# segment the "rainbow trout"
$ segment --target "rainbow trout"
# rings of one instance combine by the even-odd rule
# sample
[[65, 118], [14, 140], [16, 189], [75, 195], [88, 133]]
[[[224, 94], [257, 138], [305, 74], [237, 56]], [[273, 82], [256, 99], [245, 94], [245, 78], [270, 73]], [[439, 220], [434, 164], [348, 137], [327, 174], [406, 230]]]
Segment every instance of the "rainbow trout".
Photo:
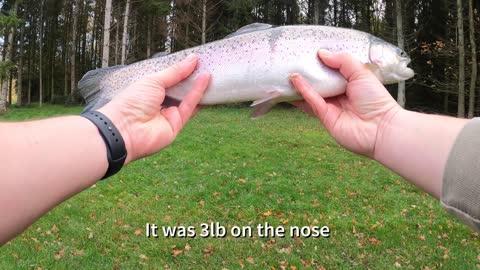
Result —
[[160, 54], [149, 59], [125, 66], [118, 66], [90, 71], [80, 81], [78, 87], [87, 104], [85, 111], [98, 109], [107, 103], [117, 94], [142, 77], [162, 70], [182, 60], [193, 52], [200, 57], [198, 69], [191, 76], [179, 84], [167, 90], [166, 96], [180, 102], [191, 89], [196, 78], [200, 72], [208, 72], [212, 74], [212, 80], [200, 104], [205, 105], [224, 104], [253, 101], [252, 107], [256, 107], [253, 117], [258, 117], [266, 113], [277, 103], [302, 99], [290, 83], [289, 75], [293, 73], [301, 73], [323, 97], [331, 97], [345, 92], [346, 80], [339, 72], [324, 65], [317, 57], [317, 50], [325, 49], [335, 52], [348, 52], [371, 69], [380, 81], [385, 84], [395, 83], [406, 80], [414, 76], [413, 70], [407, 67], [411, 60], [406, 53], [399, 48], [367, 33], [356, 30], [324, 26], [310, 26], [304, 25], [275, 27], [267, 24], [255, 23], [244, 27], [223, 39], [196, 47], [170, 54]]

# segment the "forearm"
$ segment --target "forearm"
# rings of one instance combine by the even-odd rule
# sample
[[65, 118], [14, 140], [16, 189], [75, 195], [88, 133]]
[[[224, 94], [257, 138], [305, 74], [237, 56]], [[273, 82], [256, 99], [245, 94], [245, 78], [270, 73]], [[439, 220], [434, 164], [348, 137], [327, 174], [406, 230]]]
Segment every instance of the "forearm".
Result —
[[104, 175], [108, 166], [106, 155], [106, 147], [95, 125], [85, 118], [78, 116], [71, 116], [31, 122], [19, 123], [0, 123], [0, 146], [2, 150], [0, 158], [0, 170], [2, 174], [0, 181], [0, 245], [22, 231], [47, 211], [68, 198], [89, 187]]
[[449, 153], [459, 133], [467, 122], [467, 120], [450, 117], [424, 114], [404, 110], [400, 110], [395, 113], [380, 126], [375, 149], [375, 159], [398, 174], [430, 194], [436, 198], [440, 198], [442, 186], [443, 174]]

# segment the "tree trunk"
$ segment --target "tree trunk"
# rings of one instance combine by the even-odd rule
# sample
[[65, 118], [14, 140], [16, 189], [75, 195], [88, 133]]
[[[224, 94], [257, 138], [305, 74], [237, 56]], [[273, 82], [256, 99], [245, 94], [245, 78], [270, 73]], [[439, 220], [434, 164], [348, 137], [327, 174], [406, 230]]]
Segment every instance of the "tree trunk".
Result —
[[[0, 102], [0, 114], [5, 113], [7, 110], [7, 105], [9, 93], [8, 84], [4, 79], [9, 78], [7, 76], [1, 80], [6, 82], [2, 83], [1, 89]], [[12, 61], [13, 57], [14, 49], [14, 36], [16, 28], [12, 26], [9, 30], [8, 37], [8, 43], [6, 53], [4, 60], [5, 61], [7, 62]], [[18, 7], [19, 2], [20, 1], [16, 0], [13, 7], [12, 8], [13, 14], [16, 15]]]
[[39, 106], [42, 107], [43, 103], [43, 35], [44, 29], [43, 25], [44, 25], [43, 21], [44, 15], [43, 17], [44, 4], [44, 0], [41, 0], [40, 23], [40, 30], [39, 49], [40, 47], [39, 54], [39, 102]]
[[124, 17], [123, 33], [122, 42], [122, 51], [121, 64], [124, 65], [125, 65], [127, 57], [127, 53], [128, 29], [129, 16], [130, 10], [130, 6], [131, 0], [126, 0], [126, 3]]
[[110, 27], [111, 23], [112, 7], [112, 0], [106, 0], [105, 14], [104, 27], [103, 51], [102, 66], [102, 68], [105, 68], [109, 66], [109, 59], [110, 39]]
[[202, 3], [202, 32], [201, 30], [202, 38], [202, 44], [205, 44], [206, 42], [206, 29], [207, 5], [207, 0], [203, 0]]
[[471, 60], [472, 62], [471, 77], [469, 93], [469, 103], [468, 118], [473, 118], [475, 111], [476, 86], [477, 74], [477, 55], [476, 51], [475, 28], [474, 15], [473, 4], [473, 0], [469, 0], [469, 35], [471, 47]]
[[151, 52], [152, 50], [152, 16], [148, 15], [147, 22], [147, 58], [150, 58], [152, 54]]
[[116, 28], [115, 45], [115, 58], [114, 56], [115, 61], [115, 65], [118, 65], [119, 55], [119, 46], [120, 48], [119, 41], [120, 23], [120, 19], [118, 19], [116, 24]]
[[314, 25], [318, 25], [320, 20], [320, 0], [314, 0], [313, 7], [313, 23]]
[[9, 95], [8, 100], [8, 104], [11, 105], [12, 105], [12, 100], [13, 84], [13, 70], [10, 70], [9, 78], [8, 91]]
[[74, 97], [74, 92], [76, 88], [77, 81], [76, 76], [76, 58], [77, 50], [76, 52], [77, 40], [77, 27], [78, 23], [79, 5], [79, 0], [74, 0], [73, 7], [73, 17], [72, 34], [71, 55], [71, 78], [70, 85], [71, 83], [70, 96], [71, 100], [73, 101]]
[[98, 33], [97, 33], [96, 29], [98, 14], [97, 10], [98, 10], [99, 3], [97, 3], [95, 2], [94, 14], [92, 32], [92, 40], [90, 46], [90, 50], [91, 54], [90, 59], [91, 66], [90, 64], [90, 69], [94, 69], [97, 67], [96, 62], [96, 44], [95, 40], [97, 40]]
[[[404, 50], [404, 37], [403, 28], [402, 1], [400, 0], [396, 0], [396, 13], [397, 31], [397, 35], [398, 47]], [[404, 108], [406, 103], [405, 88], [405, 82], [403, 81], [398, 84], [398, 88], [397, 101], [398, 102], [400, 106]]]
[[[24, 48], [24, 37], [25, 25], [23, 22], [20, 28], [20, 34], [19, 55], [18, 63], [17, 78], [17, 105], [22, 107], [23, 103], [23, 89], [22, 84], [23, 80], [23, 76]], [[24, 17], [24, 22], [25, 20], [25, 15]]]
[[459, 69], [458, 92], [458, 104], [457, 117], [465, 117], [465, 57], [464, 36], [463, 13], [463, 7], [462, 0], [457, 0], [457, 16], [458, 38], [459, 60]]

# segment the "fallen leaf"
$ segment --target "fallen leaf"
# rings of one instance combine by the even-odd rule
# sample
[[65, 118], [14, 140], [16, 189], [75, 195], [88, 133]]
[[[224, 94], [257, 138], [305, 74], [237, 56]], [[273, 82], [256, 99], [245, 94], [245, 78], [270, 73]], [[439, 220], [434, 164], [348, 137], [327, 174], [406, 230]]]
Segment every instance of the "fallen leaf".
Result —
[[142, 230], [138, 229], [136, 230], [135, 230], [134, 234], [137, 235], [137, 236], [142, 234]]
[[291, 253], [292, 249], [289, 245], [288, 247], [285, 247], [278, 250], [278, 253], [284, 253], [289, 254]]
[[243, 264], [243, 259], [238, 259], [238, 262], [242, 269], [245, 267], [244, 262]]
[[51, 228], [51, 232], [52, 230], [55, 234], [56, 233], [60, 230], [59, 229], [56, 225], [52, 225], [54, 226]]
[[148, 260], [148, 257], [146, 255], [142, 254], [138, 256], [140, 257], [140, 258], [144, 260]]
[[291, 265], [290, 268], [292, 270], [297, 270], [297, 267], [293, 265]]
[[184, 254], [184, 251], [182, 250], [175, 250], [175, 248], [172, 252], [172, 255], [175, 257], [179, 255]]
[[190, 249], [191, 251], [191, 247], [188, 242], [185, 246], [185, 250], [189, 251]]
[[264, 216], [271, 216], [272, 212], [269, 210], [265, 212], [264, 211]]
[[84, 250], [74, 250], [72, 253], [73, 256], [83, 255], [84, 254]]
[[214, 252], [214, 248], [210, 246], [208, 247], [204, 249], [203, 248], [202, 254], [212, 254]]
[[90, 232], [88, 238], [88, 239], [92, 239], [94, 236], [93, 232]]
[[64, 248], [60, 249], [60, 250], [56, 252], [55, 257], [54, 255], [55, 260], [59, 260], [63, 257], [65, 252], [65, 248]]
[[394, 265], [395, 267], [400, 268], [401, 268], [401, 264], [399, 262], [395, 262]]
[[248, 263], [253, 264], [254, 263], [254, 259], [252, 257], [248, 257], [246, 260]]
[[248, 180], [244, 178], [241, 178], [236, 181], [243, 183], [246, 183]]
[[306, 267], [307, 267], [307, 268], [311, 266], [311, 261], [309, 260], [305, 260], [301, 259], [302, 264]]
[[199, 201], [199, 205], [203, 207], [205, 205], [205, 201], [203, 199]]
[[382, 242], [381, 241], [373, 237], [372, 236], [369, 240], [370, 243], [374, 245], [378, 245]]

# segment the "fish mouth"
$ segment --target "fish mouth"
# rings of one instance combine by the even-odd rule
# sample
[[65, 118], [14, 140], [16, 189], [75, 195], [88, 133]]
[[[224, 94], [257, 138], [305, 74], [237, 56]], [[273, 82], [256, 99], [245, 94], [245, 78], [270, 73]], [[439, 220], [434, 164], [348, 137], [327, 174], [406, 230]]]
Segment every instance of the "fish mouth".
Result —
[[396, 71], [399, 80], [404, 81], [414, 77], [415, 73], [408, 65], [411, 63], [411, 59], [409, 57], [407, 58], [403, 58], [400, 62], [397, 72]]

